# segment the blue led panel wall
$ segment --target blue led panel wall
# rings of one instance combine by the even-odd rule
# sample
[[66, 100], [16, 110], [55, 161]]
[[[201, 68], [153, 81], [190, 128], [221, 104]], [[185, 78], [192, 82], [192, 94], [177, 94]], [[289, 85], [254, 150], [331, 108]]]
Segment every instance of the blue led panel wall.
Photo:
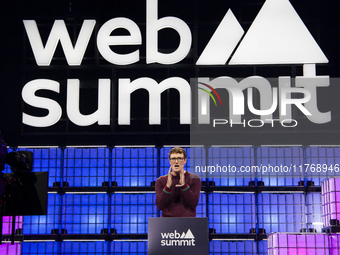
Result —
[[[49, 171], [49, 187], [53, 187], [53, 182], [68, 182], [69, 186], [81, 191], [81, 194], [60, 192], [48, 194], [48, 214], [40, 216], [25, 216], [22, 223], [24, 235], [39, 235], [50, 234], [53, 229], [66, 230], [68, 234], [100, 234], [102, 229], [114, 229], [119, 234], [146, 234], [148, 218], [161, 216], [155, 205], [155, 193], [147, 191], [136, 191], [135, 187], [148, 186], [160, 176], [167, 173], [169, 169], [168, 154], [170, 147], [146, 147], [140, 148], [118, 147], [114, 148], [20, 148], [20, 150], [29, 150], [33, 152], [34, 162], [34, 172]], [[321, 233], [321, 208], [320, 193], [278, 193], [264, 193], [228, 193], [233, 186], [248, 186], [249, 182], [255, 180], [264, 182], [264, 189], [269, 186], [275, 190], [275, 186], [298, 186], [300, 180], [305, 184], [312, 179], [317, 187], [323, 177], [319, 176], [305, 179], [304, 176], [290, 177], [283, 177], [274, 174], [268, 179], [257, 175], [258, 179], [243, 176], [224, 178], [207, 176], [201, 180], [214, 181], [217, 188], [206, 192], [209, 189], [203, 186], [197, 210], [197, 217], [209, 217], [209, 228], [214, 228], [217, 234], [248, 234], [251, 228], [264, 228], [267, 234], [274, 232], [299, 232], [304, 228], [314, 228]], [[186, 148], [189, 160], [186, 167], [188, 171], [195, 172], [195, 165], [226, 164], [235, 165], [239, 170], [241, 166], [284, 165], [325, 164], [329, 166], [340, 163], [340, 151], [338, 147], [254, 147], [202, 147]], [[147, 254], [147, 242], [130, 240], [98, 241], [93, 236], [93, 242], [86, 241], [82, 242], [77, 241], [22, 243], [22, 254], [52, 255], [57, 254], [99, 254]], [[210, 244], [210, 254], [267, 254], [267, 241], [235, 240], [212, 240]], [[119, 188], [112, 193], [89, 194], [102, 186], [102, 182], [116, 182]], [[5, 171], [10, 172], [8, 165]], [[124, 191], [118, 189], [124, 187]]]
[[210, 254], [217, 255], [257, 255], [257, 249], [256, 242], [251, 240], [243, 241], [236, 241], [238, 240], [233, 241], [229, 241], [213, 240], [214, 241], [210, 241]]
[[22, 249], [21, 254], [24, 255], [39, 255], [43, 254], [48, 255], [56, 255], [61, 254], [60, 251], [60, 247], [61, 243], [57, 242], [23, 242], [22, 245]]
[[109, 182], [109, 148], [66, 148], [64, 151], [64, 155], [63, 178], [63, 182], [67, 182], [69, 186], [74, 187], [101, 186], [103, 182]]
[[69, 241], [65, 241], [61, 243], [61, 254], [66, 255], [105, 255], [110, 254], [108, 251], [108, 243], [105, 241], [97, 241], [89, 242], [87, 241], [85, 242]]
[[306, 148], [306, 154], [305, 167], [309, 167], [308, 171], [309, 175], [307, 179], [313, 181], [315, 186], [320, 186], [323, 179], [330, 177], [339, 176], [340, 174], [339, 170], [340, 168], [340, 147], [322, 147], [312, 146]]
[[47, 207], [47, 215], [43, 215], [37, 216], [38, 215], [28, 216], [24, 216], [23, 225], [23, 235], [40, 234], [51, 234], [52, 229], [59, 229], [59, 222], [61, 202], [62, 197], [58, 194], [52, 194], [48, 194]]
[[157, 171], [157, 149], [153, 147], [140, 148], [118, 147], [112, 150], [112, 164], [111, 168], [112, 176], [112, 181], [116, 181], [118, 186], [150, 186], [152, 182], [156, 180], [158, 176]]
[[215, 172], [207, 174], [207, 177], [214, 181], [216, 186], [248, 186], [249, 182], [255, 179], [255, 175], [251, 173], [242, 173], [244, 167], [250, 167], [254, 165], [254, 149], [251, 147], [213, 147], [209, 149], [208, 163], [207, 167], [214, 170]]
[[111, 196], [111, 201], [110, 220], [111, 224], [110, 229], [115, 229], [118, 234], [142, 234], [147, 233], [148, 227], [147, 228], [148, 217], [157, 217], [157, 208], [155, 204], [155, 193], [139, 194], [128, 194], [116, 193]]
[[258, 195], [258, 218], [259, 228], [265, 229], [267, 234], [273, 232], [300, 232], [301, 229], [306, 228], [306, 224], [305, 217], [306, 213], [305, 208], [305, 195], [301, 193], [283, 194], [262, 193]]
[[147, 241], [127, 241], [122, 240], [118, 241], [115, 241], [110, 244], [111, 248], [112, 254], [119, 255], [125, 255], [129, 254], [138, 255], [147, 255]]
[[321, 194], [319, 193], [309, 193], [307, 194], [306, 194], [307, 222], [307, 229], [313, 229], [317, 230], [318, 234], [322, 232], [323, 225], [322, 220], [322, 207]]
[[209, 228], [214, 228], [216, 231], [216, 233], [235, 233], [239, 234], [250, 233], [250, 229], [255, 228], [256, 219], [255, 202], [255, 195], [250, 193], [240, 194], [217, 193], [209, 194], [209, 203], [208, 207], [209, 212], [208, 216], [209, 224]]
[[266, 240], [261, 240], [263, 241], [258, 241], [257, 243], [258, 251], [258, 255], [267, 255], [268, 253], [268, 241]]
[[196, 217], [207, 217], [206, 206], [206, 193], [201, 192], [200, 195], [199, 201], [197, 206], [196, 209]]
[[259, 179], [257, 180], [263, 181], [265, 186], [298, 186], [299, 182], [304, 180], [304, 173], [303, 168], [304, 156], [302, 147], [258, 147], [257, 150], [256, 161], [256, 165], [262, 170], [266, 170], [265, 174], [258, 174]]
[[109, 197], [107, 194], [86, 194], [82, 195], [74, 194], [65, 194], [62, 198], [62, 204], [61, 221], [61, 228], [66, 230], [68, 234], [100, 234], [102, 229], [108, 229]]

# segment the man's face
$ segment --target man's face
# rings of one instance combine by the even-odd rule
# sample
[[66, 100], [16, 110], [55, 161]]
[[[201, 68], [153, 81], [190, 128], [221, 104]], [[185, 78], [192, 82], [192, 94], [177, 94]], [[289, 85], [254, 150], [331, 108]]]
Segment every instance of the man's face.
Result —
[[184, 154], [176, 153], [172, 153], [169, 160], [172, 167], [172, 169], [174, 172], [178, 172], [183, 169], [184, 169], [184, 165], [186, 164], [187, 160], [188, 159], [184, 158]]

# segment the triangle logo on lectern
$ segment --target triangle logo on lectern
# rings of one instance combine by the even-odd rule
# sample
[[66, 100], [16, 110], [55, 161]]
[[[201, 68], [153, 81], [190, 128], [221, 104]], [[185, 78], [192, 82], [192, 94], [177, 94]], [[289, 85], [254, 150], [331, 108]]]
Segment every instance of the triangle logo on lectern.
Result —
[[184, 238], [187, 239], [194, 239], [195, 238], [190, 229], [189, 228]]
[[305, 64], [328, 63], [328, 60], [291, 4], [288, 0], [266, 0], [248, 31], [242, 39], [244, 32], [237, 20], [230, 10], [228, 11], [196, 63], [198, 65], [225, 65], [230, 58], [229, 65], [279, 64]]

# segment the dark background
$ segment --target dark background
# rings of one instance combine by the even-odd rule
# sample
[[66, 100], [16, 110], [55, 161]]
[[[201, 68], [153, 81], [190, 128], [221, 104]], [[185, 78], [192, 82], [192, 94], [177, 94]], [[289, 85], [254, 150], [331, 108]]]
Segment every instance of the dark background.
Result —
[[[117, 83], [119, 78], [136, 79], [142, 77], [151, 77], [159, 82], [167, 78], [176, 76], [184, 78], [189, 82], [191, 78], [228, 76], [235, 77], [247, 77], [255, 74], [266, 77], [291, 76], [302, 75], [302, 65], [266, 66], [196, 66], [195, 63], [225, 14], [230, 7], [246, 33], [265, 1], [251, 0], [213, 1], [184, 0], [158, 1], [158, 17], [175, 16], [187, 23], [191, 30], [193, 39], [191, 51], [187, 57], [179, 63], [174, 65], [146, 64], [145, 55], [146, 1], [117, 0], [111, 1], [5, 1], [0, 2], [0, 28], [1, 32], [0, 49], [1, 70], [0, 77], [0, 130], [9, 146], [28, 145], [147, 145], [181, 144], [200, 143], [196, 138], [206, 134], [203, 127], [190, 137], [190, 125], [179, 125], [179, 96], [176, 90], [170, 89], [162, 94], [162, 124], [153, 126], [148, 125], [148, 93], [141, 90], [133, 93], [131, 101], [136, 102], [131, 107], [131, 126], [121, 126], [117, 125]], [[332, 111], [332, 123], [317, 125], [305, 120], [299, 115], [302, 124], [298, 128], [287, 131], [278, 129], [247, 129], [241, 128], [224, 131], [220, 142], [224, 144], [313, 144], [317, 145], [330, 144], [335, 145], [340, 143], [339, 125], [340, 121], [339, 98], [340, 88], [334, 83], [328, 88], [318, 89], [318, 105], [321, 112]], [[37, 67], [22, 21], [26, 19], [35, 19], [45, 43], [55, 19], [64, 19], [70, 34], [76, 39], [84, 19], [96, 19], [96, 25], [81, 66], [72, 67], [68, 66], [62, 50], [60, 43], [49, 67]], [[339, 38], [340, 32], [339, 1], [303, 0], [290, 0], [293, 6], [329, 60], [328, 64], [317, 65], [317, 74], [336, 78], [340, 69]], [[96, 44], [96, 35], [102, 24], [115, 17], [126, 17], [138, 24], [142, 34], [142, 45], [113, 49], [122, 53], [140, 49], [140, 62], [131, 65], [121, 66], [110, 64], [99, 55]], [[110, 78], [112, 83], [111, 126], [102, 126], [78, 127], [69, 121], [66, 115], [66, 80], [70, 78], [81, 79], [81, 102], [80, 109], [83, 114], [89, 114], [96, 110], [98, 78]], [[46, 115], [44, 110], [32, 108], [24, 103], [21, 97], [21, 90], [27, 82], [40, 78], [53, 79], [61, 84], [61, 93], [39, 92], [43, 96], [54, 99], [62, 106], [63, 112], [62, 118], [56, 125], [46, 128], [34, 128], [22, 124], [22, 112]], [[177, 48], [179, 40], [178, 34], [169, 28], [159, 31], [159, 51], [170, 52]], [[115, 32], [124, 34], [123, 29]], [[193, 114], [194, 122], [197, 115]]]

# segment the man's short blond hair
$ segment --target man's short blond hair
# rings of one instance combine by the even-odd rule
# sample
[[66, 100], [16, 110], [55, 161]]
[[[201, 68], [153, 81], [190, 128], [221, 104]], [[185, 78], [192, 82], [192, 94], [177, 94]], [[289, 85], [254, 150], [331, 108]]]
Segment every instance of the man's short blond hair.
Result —
[[176, 153], [180, 154], [183, 154], [185, 159], [187, 158], [187, 156], [186, 152], [183, 148], [179, 147], [176, 147], [172, 148], [169, 152], [169, 159], [171, 155], [172, 154]]

